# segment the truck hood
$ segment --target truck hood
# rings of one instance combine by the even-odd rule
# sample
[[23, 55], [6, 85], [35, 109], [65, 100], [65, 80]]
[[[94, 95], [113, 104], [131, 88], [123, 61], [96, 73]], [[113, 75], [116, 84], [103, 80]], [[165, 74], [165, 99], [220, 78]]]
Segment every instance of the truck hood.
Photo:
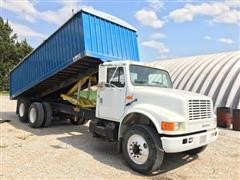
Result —
[[181, 116], [188, 117], [188, 106], [189, 100], [211, 100], [209, 97], [202, 95], [186, 91], [173, 89], [156, 87], [134, 87], [133, 95], [135, 99], [136, 97], [137, 99], [137, 104], [142, 103], [156, 106], [161, 107], [169, 111], [176, 113]]

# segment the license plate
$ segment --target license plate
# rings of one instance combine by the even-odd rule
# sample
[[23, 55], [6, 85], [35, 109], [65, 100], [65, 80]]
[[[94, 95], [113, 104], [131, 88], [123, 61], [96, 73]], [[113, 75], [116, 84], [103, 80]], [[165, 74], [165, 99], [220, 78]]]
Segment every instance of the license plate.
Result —
[[200, 137], [200, 142], [199, 143], [201, 144], [206, 142], [207, 136], [205, 135]]

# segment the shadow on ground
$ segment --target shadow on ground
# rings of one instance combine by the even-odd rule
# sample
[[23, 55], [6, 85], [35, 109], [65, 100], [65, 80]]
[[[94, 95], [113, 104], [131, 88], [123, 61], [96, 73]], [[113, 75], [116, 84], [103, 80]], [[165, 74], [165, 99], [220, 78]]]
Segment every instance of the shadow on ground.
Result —
[[33, 134], [38, 136], [42, 136], [54, 134], [58, 134], [69, 133], [71, 136], [71, 133], [78, 132], [79, 132], [79, 126], [75, 126], [73, 125], [68, 121], [67, 120], [55, 121], [52, 122], [50, 127], [44, 128], [40, 128], [36, 129], [32, 128], [27, 124], [29, 123], [23, 123], [19, 121], [17, 115], [14, 113], [16, 112], [3, 112], [2, 115], [2, 119], [5, 120], [10, 120], [9, 124], [20, 130], [22, 130]]
[[[125, 161], [123, 156], [117, 152], [117, 143], [109, 142], [107, 142], [99, 138], [93, 138], [91, 134], [88, 132], [89, 133], [78, 135], [74, 135], [65, 137], [61, 137], [57, 139], [61, 141], [85, 152], [92, 155], [96, 160], [108, 165], [112, 166], [114, 165], [116, 169], [121, 169], [125, 171], [129, 171], [129, 169]], [[160, 171], [155, 174], [156, 175], [162, 174], [175, 169], [182, 166], [198, 158], [197, 154], [194, 156], [190, 156], [184, 153], [173, 153], [171, 154], [166, 154], [161, 168]], [[84, 140], [93, 141], [86, 146], [85, 145]], [[133, 171], [130, 171], [135, 174], [139, 174]], [[84, 126], [84, 129], [89, 127]], [[120, 162], [121, 163], [116, 163], [116, 162]], [[121, 165], [125, 165], [124, 167]]]
[[[57, 121], [53, 122], [51, 126], [47, 128], [34, 129], [28, 126], [28, 124], [19, 122], [17, 117], [14, 112], [3, 112], [3, 119], [8, 119], [12, 121], [6, 122], [16, 128], [33, 134], [37, 136], [42, 136], [54, 134], [67, 134], [66, 136], [58, 137], [57, 139], [68, 145], [83, 151], [89, 154], [98, 161], [113, 167], [124, 171], [128, 171], [134, 174], [141, 175], [129, 169], [122, 155], [117, 152], [117, 143], [107, 142], [102, 139], [98, 138], [93, 138], [91, 134], [90, 134], [88, 130], [88, 126], [84, 125], [85, 126], [76, 126], [72, 125], [67, 121]], [[163, 175], [162, 179], [166, 179], [165, 173], [173, 170], [185, 165], [198, 158], [198, 156], [190, 156], [183, 153], [175, 153], [173, 154], [166, 154], [161, 169], [157, 174], [161, 176]], [[60, 148], [62, 147], [57, 147], [51, 146], [54, 148]]]

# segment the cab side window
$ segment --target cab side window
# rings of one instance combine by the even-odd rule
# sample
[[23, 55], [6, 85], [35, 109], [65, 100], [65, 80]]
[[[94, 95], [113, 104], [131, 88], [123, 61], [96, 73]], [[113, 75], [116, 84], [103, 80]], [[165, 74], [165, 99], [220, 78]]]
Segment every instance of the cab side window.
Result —
[[124, 87], [125, 85], [125, 80], [123, 67], [110, 67], [112, 68], [108, 68], [107, 71], [107, 83], [110, 83], [118, 87]]

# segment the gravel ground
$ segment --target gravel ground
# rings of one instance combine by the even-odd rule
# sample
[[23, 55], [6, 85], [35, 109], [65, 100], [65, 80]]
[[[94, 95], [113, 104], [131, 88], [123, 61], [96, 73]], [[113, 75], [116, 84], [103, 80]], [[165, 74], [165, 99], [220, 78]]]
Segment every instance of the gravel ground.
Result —
[[152, 176], [144, 176], [135, 172], [128, 168], [121, 154], [116, 153], [116, 143], [109, 143], [97, 138], [93, 138], [89, 132], [87, 126], [74, 126], [67, 122], [55, 122], [51, 127], [42, 129], [32, 129], [26, 124], [20, 123], [15, 113], [16, 101], [10, 101], [8, 96], [0, 96], [0, 119], [10, 119], [12, 121], [0, 124], [1, 132], [1, 142], [0, 146], [1, 156], [1, 162], [0, 179], [33, 179], [37, 178], [48, 179], [52, 178], [69, 179], [128, 179], [132, 178], [137, 179], [141, 178], [148, 179], [236, 179], [240, 179], [240, 173], [239, 169], [240, 161], [240, 132], [229, 130], [220, 129], [220, 135], [217, 141], [209, 145], [204, 152], [197, 156], [189, 156], [183, 153], [173, 154], [168, 154], [164, 160], [160, 174]]

